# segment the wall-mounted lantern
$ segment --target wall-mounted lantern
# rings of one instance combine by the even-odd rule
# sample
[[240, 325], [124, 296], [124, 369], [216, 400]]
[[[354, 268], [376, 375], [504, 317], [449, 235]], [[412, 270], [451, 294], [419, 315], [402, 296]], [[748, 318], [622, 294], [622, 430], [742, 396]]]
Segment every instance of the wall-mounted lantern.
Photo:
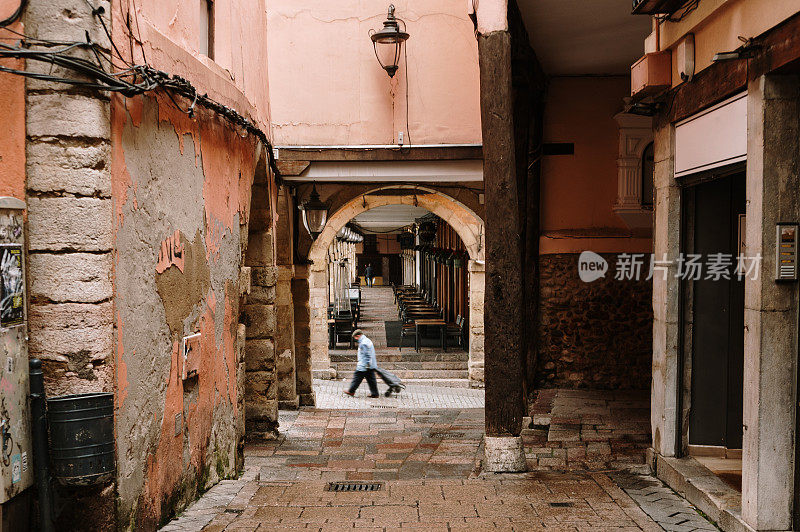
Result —
[[320, 197], [314, 184], [309, 199], [300, 205], [302, 216], [302, 220], [305, 227], [314, 240], [317, 238], [324, 228], [327, 220], [328, 210], [328, 205], [320, 200]]
[[435, 240], [436, 234], [436, 224], [429, 220], [421, 223], [418, 232], [420, 240], [423, 244], [427, 244], [431, 243]]
[[[394, 76], [399, 67], [399, 62], [402, 50], [403, 43], [409, 38], [409, 34], [405, 32], [405, 22], [401, 19], [395, 17], [395, 6], [390, 4], [388, 10], [387, 19], [383, 22], [384, 27], [380, 31], [371, 30], [370, 36], [373, 44], [375, 54], [380, 64], [386, 71], [390, 77]], [[402, 22], [404, 31], [400, 31], [398, 22]]]

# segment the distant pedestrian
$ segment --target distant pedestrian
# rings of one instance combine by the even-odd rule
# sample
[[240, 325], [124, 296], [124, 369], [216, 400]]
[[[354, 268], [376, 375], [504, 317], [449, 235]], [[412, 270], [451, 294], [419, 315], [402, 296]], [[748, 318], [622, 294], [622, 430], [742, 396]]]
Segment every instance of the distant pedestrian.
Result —
[[353, 396], [363, 380], [366, 379], [370, 390], [370, 397], [374, 398], [379, 396], [375, 372], [377, 365], [376, 356], [373, 342], [367, 337], [363, 333], [360, 329], [356, 329], [352, 334], [352, 338], [358, 343], [357, 366], [349, 389], [345, 394]]
[[368, 263], [365, 269], [365, 277], [368, 288], [373, 286], [373, 269], [371, 265], [371, 263]]

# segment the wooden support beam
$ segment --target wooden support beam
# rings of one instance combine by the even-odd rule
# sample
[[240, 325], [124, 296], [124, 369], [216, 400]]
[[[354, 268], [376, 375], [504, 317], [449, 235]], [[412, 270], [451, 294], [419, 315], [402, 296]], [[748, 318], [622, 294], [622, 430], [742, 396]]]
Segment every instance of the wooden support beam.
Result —
[[278, 148], [278, 163], [289, 161], [344, 161], [421, 161], [482, 159], [482, 146], [468, 146], [446, 146], [386, 147], [297, 147], [287, 146]]
[[522, 289], [520, 219], [516, 177], [510, 35], [506, 30], [479, 35], [478, 40], [481, 88], [480, 94], [483, 142], [486, 219], [486, 257], [485, 328], [486, 436], [516, 436], [520, 435], [523, 412], [523, 372], [521, 346], [523, 293]]

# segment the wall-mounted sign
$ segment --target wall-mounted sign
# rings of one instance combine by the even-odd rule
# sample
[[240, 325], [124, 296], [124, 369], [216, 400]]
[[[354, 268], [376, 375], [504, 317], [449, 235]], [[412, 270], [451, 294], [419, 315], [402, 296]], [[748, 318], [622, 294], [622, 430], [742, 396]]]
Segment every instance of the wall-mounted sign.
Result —
[[794, 223], [778, 223], [776, 226], [776, 270], [775, 277], [776, 281], [782, 281], [797, 280], [798, 266], [798, 224]]
[[24, 320], [24, 287], [22, 253], [22, 245], [1, 245], [0, 250], [0, 327], [9, 327], [22, 324]]
[[201, 333], [197, 333], [183, 337], [181, 349], [182, 357], [182, 379], [186, 380], [190, 378], [198, 376], [201, 359]]
[[732, 164], [746, 160], [747, 152], [747, 93], [744, 92], [677, 123], [675, 127], [675, 178]]

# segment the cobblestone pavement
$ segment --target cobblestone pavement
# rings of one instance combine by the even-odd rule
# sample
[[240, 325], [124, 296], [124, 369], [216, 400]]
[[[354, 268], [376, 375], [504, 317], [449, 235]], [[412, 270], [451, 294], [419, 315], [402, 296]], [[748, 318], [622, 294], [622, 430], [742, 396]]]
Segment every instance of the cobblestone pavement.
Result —
[[650, 445], [650, 421], [649, 396], [647, 391], [606, 391], [551, 389], [538, 391], [536, 399], [531, 407], [532, 427], [524, 430], [522, 434], [529, 470], [539, 469], [576, 470], [612, 470], [625, 469], [640, 472], [648, 471], [645, 465], [646, 450]]
[[[541, 472], [522, 475], [498, 475], [469, 479], [449, 479], [384, 482], [378, 492], [327, 492], [325, 482], [257, 482], [233, 483], [214, 489], [178, 519], [162, 529], [166, 532], [197, 530], [218, 532], [222, 530], [261, 531], [302, 529], [323, 531], [348, 529], [385, 531], [413, 529], [431, 531], [475, 530], [622, 531], [658, 531], [662, 530], [621, 490], [605, 475], [598, 473], [560, 473]], [[208, 496], [216, 489], [213, 500]]]
[[[480, 472], [484, 424], [484, 409], [381, 409], [363, 405], [360, 409], [305, 409], [280, 412], [280, 438], [273, 441], [245, 447], [245, 472], [241, 479], [221, 482], [161, 530], [167, 532], [202, 531], [343, 530], [492, 530], [605, 531], [715, 530], [693, 508], [654, 478], [615, 471], [563, 470], [537, 462], [538, 470], [523, 474], [501, 475]], [[534, 411], [533, 416], [542, 428], [529, 430], [547, 430], [542, 447], [566, 453], [562, 464], [572, 467], [609, 465], [614, 454], [595, 460], [565, 458], [571, 449], [605, 442], [614, 450], [614, 438], [592, 441], [595, 432], [614, 435], [620, 442], [640, 429], [623, 424], [641, 414], [636, 402], [624, 404], [624, 395], [602, 395], [602, 400], [590, 394], [554, 392], [548, 400], [548, 414]], [[373, 483], [381, 487], [376, 491], [335, 492], [326, 490], [329, 482]], [[551, 424], [559, 428], [548, 438]], [[606, 418], [614, 413], [621, 421]]]
[[701, 530], [714, 531], [719, 529], [701, 516], [695, 507], [679, 496], [672, 490], [654, 477], [620, 472], [612, 475], [612, 479], [655, 521], [665, 530], [677, 532], [688, 532]]
[[[343, 394], [349, 385], [349, 381], [339, 380], [326, 380], [316, 379], [313, 384], [316, 397], [317, 408], [324, 409], [365, 409], [406, 408], [423, 409], [442, 408], [447, 409], [484, 408], [484, 389], [456, 388], [419, 384], [408, 384], [404, 391], [391, 397], [368, 398], [368, 386], [364, 381], [354, 397]], [[387, 388], [379, 378], [379, 391], [383, 394]]]
[[[482, 455], [483, 410], [479, 409], [414, 411], [326, 410], [304, 409], [298, 412], [281, 412], [281, 439], [245, 448], [245, 474], [240, 480], [222, 481], [176, 519], [163, 528], [164, 532], [241, 530], [260, 531], [305, 529], [314, 530], [364, 529], [369, 530], [491, 530], [616, 531], [714, 530], [701, 522], [695, 528], [665, 528], [681, 524], [665, 522], [663, 529], [606, 473], [582, 471], [565, 472], [539, 471], [514, 475], [482, 474], [477, 466]], [[327, 483], [341, 481], [372, 482], [381, 486], [377, 492], [326, 492]], [[663, 504], [666, 493], [655, 499], [652, 492], [641, 492], [643, 506]], [[642, 487], [623, 483], [629, 476], [619, 482], [629, 489], [642, 491]]]
[[261, 480], [320, 480], [329, 481], [352, 480], [414, 480], [433, 477], [467, 478], [478, 468], [482, 452], [484, 422], [483, 409], [459, 410], [372, 411], [363, 409], [357, 411], [305, 409], [298, 412], [281, 412], [280, 422], [281, 436], [277, 441], [249, 446], [245, 461], [246, 467], [258, 467]]

